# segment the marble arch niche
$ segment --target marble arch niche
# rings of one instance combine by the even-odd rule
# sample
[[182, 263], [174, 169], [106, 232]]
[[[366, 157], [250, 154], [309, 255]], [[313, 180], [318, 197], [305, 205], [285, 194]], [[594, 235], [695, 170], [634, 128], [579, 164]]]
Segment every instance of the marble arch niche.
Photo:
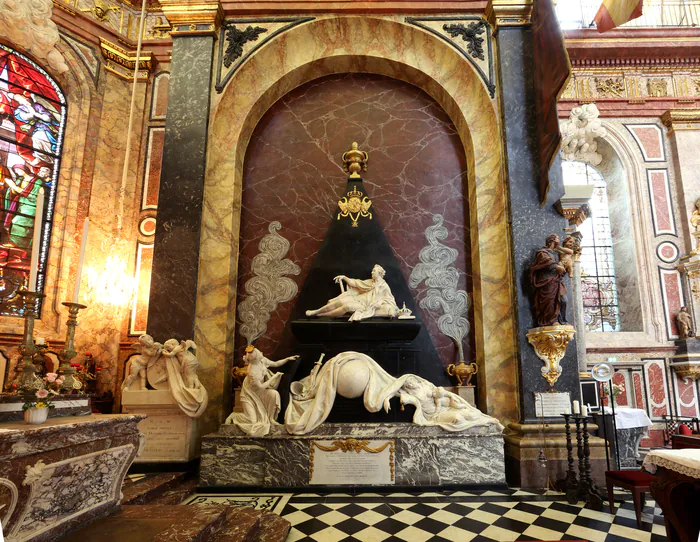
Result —
[[[279, 233], [292, 244], [286, 256], [301, 268], [301, 274], [292, 278], [301, 287], [328, 228], [348, 176], [341, 168], [340, 157], [355, 139], [362, 149], [371, 149], [370, 168], [363, 176], [377, 215], [407, 280], [418, 261], [418, 251], [426, 244], [424, 229], [431, 225], [434, 212], [443, 215], [450, 236], [444, 243], [460, 252], [455, 265], [460, 273], [459, 288], [471, 293], [471, 282], [466, 157], [454, 125], [439, 105], [423, 91], [407, 83], [381, 75], [363, 74], [338, 74], [317, 79], [291, 91], [271, 107], [256, 126], [247, 149], [243, 175], [238, 292], [245, 297], [245, 283], [253, 276], [251, 261], [259, 252], [258, 246], [273, 219], [283, 224]], [[277, 307], [268, 323], [266, 335], [255, 344], [276, 359], [292, 354], [287, 348], [288, 334], [282, 333], [295, 301], [291, 301]], [[453, 342], [437, 329], [437, 314], [422, 311], [428, 331], [444, 365], [458, 362]], [[465, 360], [473, 359], [473, 333], [469, 333], [464, 345]], [[235, 360], [242, 359], [245, 341], [237, 340]], [[416, 302], [424, 297], [426, 287], [422, 284], [413, 293]], [[474, 328], [472, 309], [469, 328]]]
[[265, 45], [240, 67], [222, 94], [212, 96], [201, 230], [195, 335], [202, 372], [201, 380], [210, 392], [210, 408], [204, 419], [205, 429], [215, 429], [231, 409], [230, 370], [236, 341], [235, 330], [244, 157], [254, 128], [271, 105], [298, 86], [327, 75], [343, 73], [371, 73], [409, 82], [426, 92], [444, 109], [454, 124], [466, 155], [469, 208], [469, 236], [473, 281], [475, 357], [479, 366], [480, 404], [491, 415], [505, 421], [517, 419], [518, 394], [516, 380], [517, 351], [513, 307], [513, 289], [506, 214], [507, 205], [499, 113], [477, 73], [451, 46], [426, 32], [396, 20], [367, 17], [324, 17], [299, 25]]

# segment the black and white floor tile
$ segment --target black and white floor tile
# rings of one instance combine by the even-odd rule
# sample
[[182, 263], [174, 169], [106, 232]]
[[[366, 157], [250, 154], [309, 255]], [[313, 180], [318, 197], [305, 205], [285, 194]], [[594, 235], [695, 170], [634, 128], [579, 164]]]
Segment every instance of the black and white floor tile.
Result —
[[387, 494], [361, 493], [354, 495], [337, 493], [324, 495], [310, 493], [278, 494], [196, 494], [182, 504], [227, 504], [237, 506], [253, 506], [278, 513], [293, 525], [287, 542], [305, 541], [324, 542], [354, 541], [369, 542], [416, 542], [439, 541], [461, 542], [535, 540], [583, 540], [593, 542], [661, 542], [666, 540], [663, 516], [653, 501], [648, 498], [643, 513], [642, 529], [638, 530], [630, 494], [620, 493], [615, 515], [595, 511], [584, 508], [582, 503], [573, 506], [568, 504], [561, 493], [549, 492], [543, 494], [523, 490], [463, 491], [424, 493], [395, 493]]

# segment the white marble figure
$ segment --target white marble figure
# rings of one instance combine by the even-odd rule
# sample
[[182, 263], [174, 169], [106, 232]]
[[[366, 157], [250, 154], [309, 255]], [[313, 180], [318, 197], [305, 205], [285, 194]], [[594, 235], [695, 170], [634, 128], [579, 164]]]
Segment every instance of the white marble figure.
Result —
[[[334, 281], [339, 284], [342, 293], [338, 296], [329, 300], [327, 304], [318, 309], [305, 311], [307, 316], [322, 316], [340, 318], [351, 312], [350, 321], [360, 321], [374, 316], [396, 318], [400, 310], [397, 304], [388, 284], [384, 279], [385, 271], [378, 263], [372, 268], [371, 279], [365, 280], [348, 278], [344, 275], [335, 276]], [[347, 285], [347, 290], [343, 285]]]
[[597, 139], [606, 137], [607, 132], [599, 118], [600, 114], [596, 104], [590, 103], [572, 109], [568, 120], [560, 122], [560, 129], [562, 136], [561, 154], [564, 160], [584, 162], [593, 166], [599, 165], [604, 157], [597, 151]]
[[297, 355], [291, 356], [275, 362], [267, 358], [256, 348], [249, 346], [243, 359], [248, 366], [248, 372], [241, 389], [240, 399], [243, 412], [232, 412], [225, 421], [226, 424], [233, 424], [250, 436], [260, 437], [268, 434], [272, 425], [278, 425], [277, 418], [281, 409], [280, 396], [277, 388], [282, 377], [282, 373], [274, 373], [268, 369], [279, 367], [290, 361], [297, 359]]
[[157, 342], [149, 335], [145, 334], [139, 337], [139, 342], [131, 346], [139, 351], [139, 355], [131, 358], [130, 373], [125, 379], [122, 385], [122, 392], [126, 393], [134, 391], [148, 391], [146, 381], [157, 390], [169, 390], [181, 410], [190, 417], [195, 418], [201, 416], [208, 404], [208, 395], [197, 376], [198, 361], [196, 355], [196, 344], [190, 340], [178, 342], [174, 339], [170, 339], [163, 344]]
[[438, 426], [447, 431], [463, 431], [476, 427], [496, 426], [501, 432], [504, 428], [496, 419], [484, 414], [457, 395], [438, 387], [418, 376], [409, 374], [395, 378], [382, 369], [374, 360], [365, 354], [349, 351], [337, 355], [322, 366], [317, 363], [311, 374], [300, 381], [292, 384], [290, 403], [285, 414], [285, 425], [288, 432], [295, 435], [308, 434], [320, 426], [329, 415], [337, 394], [347, 398], [363, 397], [364, 405], [369, 412], [377, 412], [383, 408], [387, 413], [390, 408], [390, 400], [394, 397], [399, 397], [402, 403], [416, 406], [413, 423], [424, 426]]
[[[163, 346], [161, 343], [157, 342], [148, 334], [144, 334], [139, 337], [138, 342], [133, 344], [132, 348], [140, 354], [130, 359], [130, 373], [124, 380], [121, 389], [131, 391], [148, 389], [146, 384], [147, 378], [146, 373], [148, 368], [152, 366], [160, 356]], [[138, 387], [134, 388], [134, 384], [138, 384]]]
[[190, 340], [179, 342], [175, 339], [169, 339], [164, 344], [162, 354], [167, 369], [169, 388], [176, 402], [182, 411], [190, 417], [197, 418], [204, 412], [208, 403], [208, 393], [199, 380], [196, 373], [198, 365], [198, 361], [195, 355], [196, 344]]

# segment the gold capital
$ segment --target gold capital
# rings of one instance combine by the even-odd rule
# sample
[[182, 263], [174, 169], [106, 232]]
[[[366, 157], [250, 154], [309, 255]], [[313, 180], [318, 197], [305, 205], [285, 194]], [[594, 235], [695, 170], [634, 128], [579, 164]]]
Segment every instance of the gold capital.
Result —
[[673, 109], [665, 112], [661, 117], [662, 122], [669, 130], [668, 135], [677, 130], [700, 130], [700, 109]]
[[222, 22], [224, 15], [223, 9], [219, 0], [163, 0], [159, 2], [164, 15], [173, 28], [172, 34], [205, 34], [215, 32]]
[[524, 26], [532, 24], [533, 0], [490, 0], [486, 8], [485, 17], [494, 28], [504, 26]]

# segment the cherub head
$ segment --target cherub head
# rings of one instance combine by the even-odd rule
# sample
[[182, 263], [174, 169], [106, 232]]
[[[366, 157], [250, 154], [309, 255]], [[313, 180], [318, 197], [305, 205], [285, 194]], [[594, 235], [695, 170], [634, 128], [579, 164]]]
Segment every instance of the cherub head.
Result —
[[163, 346], [167, 353], [168, 352], [172, 352], [175, 348], [179, 346], [179, 342], [175, 339], [170, 339], [166, 341], [165, 342]]
[[146, 348], [150, 347], [154, 345], [154, 341], [153, 337], [148, 334], [144, 334], [139, 337], [138, 341], [140, 345], [141, 346]]
[[572, 236], [567, 236], [564, 240], [562, 244], [564, 247], [572, 249], [574, 248], [576, 243], [576, 239]]

